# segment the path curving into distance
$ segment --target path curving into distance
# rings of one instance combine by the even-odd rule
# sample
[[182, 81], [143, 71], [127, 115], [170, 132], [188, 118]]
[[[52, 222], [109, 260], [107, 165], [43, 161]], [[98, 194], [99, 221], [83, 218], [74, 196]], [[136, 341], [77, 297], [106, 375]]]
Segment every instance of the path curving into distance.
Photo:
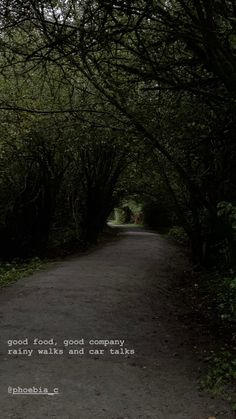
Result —
[[[183, 309], [177, 298], [176, 279], [186, 266], [186, 260], [180, 249], [159, 235], [137, 228], [124, 228], [117, 239], [84, 255], [49, 264], [40, 271], [1, 291], [0, 297], [1, 341], [0, 391], [1, 417], [19, 419], [42, 419], [46, 418], [71, 419], [204, 419], [211, 417], [218, 419], [233, 418], [226, 403], [221, 400], [211, 398], [198, 390], [199, 369], [202, 365], [195, 352], [196, 333], [191, 331], [181, 319]], [[16, 389], [20, 393], [22, 389], [42, 390], [43, 394], [8, 394], [8, 387]], [[8, 346], [7, 341], [16, 340], [23, 340], [22, 344]], [[54, 395], [44, 395], [45, 388]], [[49, 343], [39, 345], [42, 340]]]

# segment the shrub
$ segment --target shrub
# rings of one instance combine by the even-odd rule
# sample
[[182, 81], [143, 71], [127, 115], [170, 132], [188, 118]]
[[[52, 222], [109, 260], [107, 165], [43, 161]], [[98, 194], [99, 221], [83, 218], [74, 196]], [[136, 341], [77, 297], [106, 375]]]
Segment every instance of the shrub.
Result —
[[171, 228], [168, 233], [169, 236], [172, 237], [182, 243], [186, 243], [188, 239], [188, 237], [183, 228], [184, 227], [179, 226], [175, 226]]
[[209, 311], [213, 314], [217, 321], [223, 328], [229, 329], [234, 329], [236, 322], [236, 278], [234, 274], [224, 276], [219, 272], [213, 272], [204, 275], [201, 282], [200, 287], [200, 291]]
[[207, 375], [205, 377], [202, 382], [202, 386], [210, 390], [215, 394], [223, 393], [222, 392], [228, 384], [236, 384], [236, 361], [235, 357], [231, 352], [227, 350], [223, 350], [216, 355], [213, 355], [210, 360], [210, 364]]

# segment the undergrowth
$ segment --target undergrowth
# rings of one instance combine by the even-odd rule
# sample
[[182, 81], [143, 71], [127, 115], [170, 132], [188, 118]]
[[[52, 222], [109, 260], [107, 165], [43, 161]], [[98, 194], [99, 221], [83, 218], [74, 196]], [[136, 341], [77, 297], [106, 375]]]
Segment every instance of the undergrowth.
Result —
[[222, 341], [222, 348], [218, 352], [213, 354], [208, 360], [209, 366], [206, 374], [202, 381], [203, 387], [209, 390], [214, 394], [222, 394], [228, 392], [231, 394], [230, 399], [233, 404], [233, 408], [236, 412], [236, 397], [235, 390], [231, 391], [229, 389], [236, 389], [236, 275], [232, 272], [223, 273], [218, 271], [211, 271], [213, 272], [202, 274], [198, 286], [199, 288], [200, 310], [207, 318], [209, 322], [218, 332]]
[[224, 349], [215, 354], [210, 357], [207, 372], [202, 379], [201, 384], [202, 388], [207, 390], [215, 396], [224, 395], [226, 399], [230, 402], [232, 406], [232, 410], [236, 412], [236, 396], [235, 392], [236, 378], [236, 358], [235, 356], [236, 352], [231, 350]]
[[180, 243], [185, 244], [188, 242], [188, 238], [184, 230], [181, 226], [173, 226], [173, 227], [169, 229], [168, 233], [168, 237], [169, 236], [176, 240]]
[[16, 260], [18, 261], [4, 262], [0, 262], [0, 288], [2, 288], [11, 284], [12, 283], [17, 281], [23, 277], [24, 277], [31, 274], [36, 270], [40, 268], [42, 264], [42, 261], [38, 258], [36, 257], [32, 259], [31, 260], [22, 262], [23, 261]]

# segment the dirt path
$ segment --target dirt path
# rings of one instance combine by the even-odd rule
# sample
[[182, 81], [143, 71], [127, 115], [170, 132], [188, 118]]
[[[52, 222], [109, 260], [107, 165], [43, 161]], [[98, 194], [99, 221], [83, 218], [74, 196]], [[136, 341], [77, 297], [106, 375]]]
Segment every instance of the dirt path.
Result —
[[[233, 419], [224, 401], [211, 399], [198, 391], [197, 380], [200, 364], [196, 359], [191, 343], [190, 333], [179, 319], [179, 305], [175, 303], [175, 290], [173, 286], [176, 275], [182, 271], [186, 262], [178, 249], [159, 236], [142, 230], [128, 229], [123, 232], [119, 239], [81, 257], [51, 264], [43, 270], [2, 291], [0, 298], [1, 328], [1, 397], [0, 418], [31, 419], [56, 418], [61, 419], [203, 419], [214, 416], [218, 419]], [[64, 348], [63, 355], [39, 355], [35, 352], [38, 346], [32, 344], [33, 338], [45, 339], [53, 338], [57, 343], [56, 349], [63, 348], [63, 341], [67, 339], [85, 339], [85, 355], [68, 355], [68, 348]], [[123, 347], [135, 349], [135, 354], [110, 354], [109, 349], [117, 346], [107, 347], [103, 355], [87, 354], [96, 346], [86, 343], [91, 339], [125, 340]], [[59, 389], [60, 395], [14, 395], [6, 393], [9, 386], [16, 388], [38, 388]], [[7, 348], [7, 340], [28, 338], [29, 345]], [[7, 349], [34, 349], [33, 355], [7, 355]], [[73, 347], [81, 350], [83, 345]]]

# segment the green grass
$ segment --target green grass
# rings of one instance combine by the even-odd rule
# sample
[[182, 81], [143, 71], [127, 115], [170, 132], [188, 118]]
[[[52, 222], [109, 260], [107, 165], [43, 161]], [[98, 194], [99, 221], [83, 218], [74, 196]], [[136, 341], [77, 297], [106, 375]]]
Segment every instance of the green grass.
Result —
[[42, 261], [38, 258], [36, 257], [26, 262], [16, 261], [8, 262], [10, 263], [5, 262], [1, 262], [0, 265], [0, 288], [6, 287], [7, 286], [32, 273], [40, 268], [42, 264]]

